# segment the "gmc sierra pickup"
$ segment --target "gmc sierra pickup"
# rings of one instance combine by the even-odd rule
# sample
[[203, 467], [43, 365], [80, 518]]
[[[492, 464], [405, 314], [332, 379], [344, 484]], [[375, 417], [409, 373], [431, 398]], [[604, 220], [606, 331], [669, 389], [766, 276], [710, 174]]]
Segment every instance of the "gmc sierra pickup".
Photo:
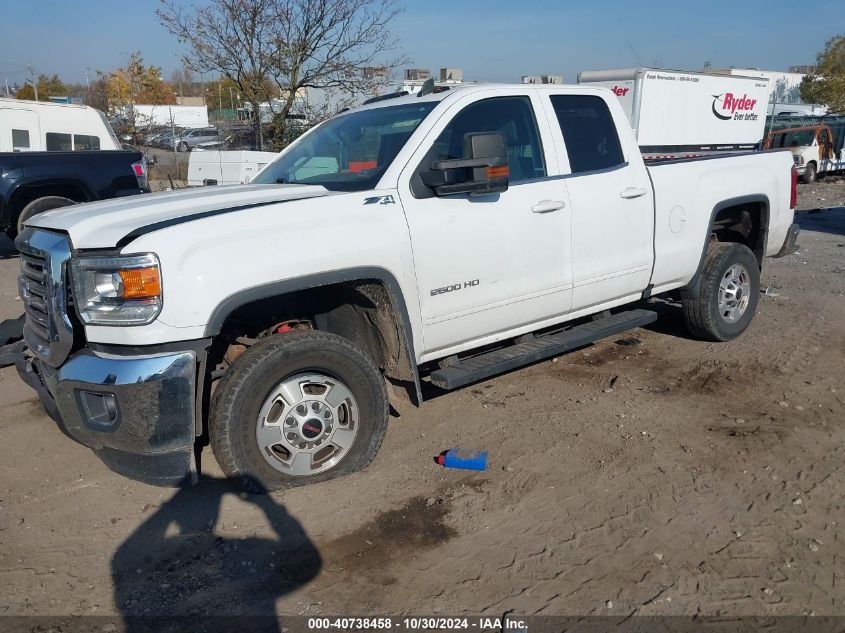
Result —
[[420, 405], [422, 380], [450, 390], [656, 320], [641, 299], [679, 292], [689, 331], [706, 340], [727, 341], [743, 333], [755, 315], [764, 257], [784, 254], [794, 247], [795, 170], [788, 151], [671, 161], [646, 167], [619, 101], [607, 89], [581, 86], [477, 86], [377, 100], [324, 122], [292, 144], [247, 185], [171, 192], [97, 203], [37, 215], [17, 239], [21, 255], [20, 293], [26, 310], [25, 338], [32, 353], [18, 359], [18, 370], [64, 430], [120, 472], [164, 484], [192, 471], [200, 447], [209, 444], [226, 475], [272, 489], [324, 480], [365, 467], [375, 456], [387, 428], [389, 398], [405, 394]]

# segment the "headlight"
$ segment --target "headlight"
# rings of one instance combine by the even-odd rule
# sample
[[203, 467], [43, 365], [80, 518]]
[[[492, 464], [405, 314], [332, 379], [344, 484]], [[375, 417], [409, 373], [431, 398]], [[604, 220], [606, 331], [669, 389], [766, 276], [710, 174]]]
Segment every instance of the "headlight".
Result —
[[152, 322], [160, 313], [162, 305], [161, 278], [158, 258], [153, 254], [110, 257], [85, 257], [71, 260], [71, 272], [76, 310], [83, 323], [94, 325], [143, 325]]

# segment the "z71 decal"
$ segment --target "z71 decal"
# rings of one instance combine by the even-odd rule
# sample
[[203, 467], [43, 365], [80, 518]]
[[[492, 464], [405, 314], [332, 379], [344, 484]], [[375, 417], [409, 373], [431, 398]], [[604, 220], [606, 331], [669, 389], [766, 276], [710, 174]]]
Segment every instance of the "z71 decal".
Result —
[[384, 195], [380, 196], [367, 197], [364, 201], [363, 205], [378, 204], [396, 204], [392, 195]]
[[480, 282], [479, 278], [473, 280], [454, 284], [431, 290], [431, 296], [434, 296], [477, 286]]

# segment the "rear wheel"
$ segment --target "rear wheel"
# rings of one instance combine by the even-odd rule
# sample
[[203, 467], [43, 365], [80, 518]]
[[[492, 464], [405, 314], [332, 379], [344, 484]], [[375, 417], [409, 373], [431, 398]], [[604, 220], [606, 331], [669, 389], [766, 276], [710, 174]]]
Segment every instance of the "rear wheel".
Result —
[[182, 141], [178, 143], [177, 147], [177, 151], [180, 152], [187, 152], [188, 150], [188, 144], [184, 141]]
[[368, 355], [348, 340], [326, 332], [302, 331], [271, 336], [261, 340], [247, 350], [229, 369], [214, 393], [210, 418], [210, 440], [215, 457], [226, 475], [247, 485], [255, 479], [269, 490], [318, 482], [362, 469], [372, 461], [384, 437], [388, 418], [388, 400], [383, 377]]
[[698, 288], [684, 290], [682, 294], [683, 313], [687, 327], [692, 334], [701, 338], [714, 341], [726, 341], [735, 338], [745, 331], [755, 315], [760, 289], [760, 273], [757, 260], [752, 251], [745, 245], [733, 243], [714, 243], [708, 248]]
[[58, 196], [45, 196], [32, 201], [23, 208], [18, 217], [16, 225], [17, 233], [22, 231], [27, 220], [40, 213], [50, 210], [76, 204], [73, 200]]

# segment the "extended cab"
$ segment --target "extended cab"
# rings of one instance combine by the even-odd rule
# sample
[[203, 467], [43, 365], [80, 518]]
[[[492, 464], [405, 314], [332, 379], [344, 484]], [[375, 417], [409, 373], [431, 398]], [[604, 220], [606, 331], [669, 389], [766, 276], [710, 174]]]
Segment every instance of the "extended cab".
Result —
[[389, 398], [405, 392], [419, 405], [422, 381], [450, 390], [653, 321], [657, 314], [634, 303], [677, 291], [690, 332], [707, 340], [727, 341], [743, 333], [756, 313], [764, 257], [782, 255], [794, 247], [795, 172], [788, 151], [675, 161], [646, 167], [622, 107], [610, 91], [597, 87], [479, 85], [378, 101], [330, 119], [304, 135], [246, 185], [186, 190], [99, 203], [35, 216], [17, 239], [21, 255], [20, 293], [27, 313], [25, 336], [32, 356], [20, 358], [17, 368], [64, 430], [121, 472], [155, 481], [172, 481], [191, 469], [192, 448], [209, 442], [226, 475], [274, 488], [313, 482], [361, 469], [373, 459], [386, 432]]

